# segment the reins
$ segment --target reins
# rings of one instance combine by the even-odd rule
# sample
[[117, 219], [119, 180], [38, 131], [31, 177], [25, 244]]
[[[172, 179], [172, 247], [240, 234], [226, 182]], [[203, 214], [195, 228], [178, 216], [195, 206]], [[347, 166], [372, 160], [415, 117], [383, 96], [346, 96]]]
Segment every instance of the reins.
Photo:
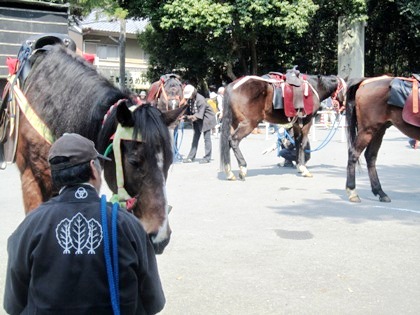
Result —
[[[174, 134], [174, 147], [173, 145], [174, 151], [174, 156], [179, 160], [183, 159], [182, 158], [182, 156], [180, 154], [180, 149], [181, 147], [184, 134], [184, 123], [182, 120], [179, 125], [179, 126], [176, 127], [176, 130]], [[181, 129], [181, 138], [179, 143], [178, 145], [178, 141], [179, 129]]]
[[[331, 140], [334, 136], [337, 131], [342, 119], [343, 115], [340, 115], [340, 118], [335, 120], [329, 131], [329, 132], [326, 137], [317, 148], [309, 150], [305, 150], [306, 153], [314, 152], [318, 151], [325, 147]], [[339, 82], [335, 91], [331, 97], [332, 101], [337, 101], [338, 94], [342, 91], [345, 93], [347, 86], [345, 82], [342, 78], [338, 77], [338, 82]]]

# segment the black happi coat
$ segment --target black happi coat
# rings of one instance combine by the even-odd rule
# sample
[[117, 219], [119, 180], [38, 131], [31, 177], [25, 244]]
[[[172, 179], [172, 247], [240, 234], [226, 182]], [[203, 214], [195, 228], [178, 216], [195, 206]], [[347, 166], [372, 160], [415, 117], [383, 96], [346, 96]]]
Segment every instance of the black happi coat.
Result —
[[[89, 185], [79, 185], [66, 188], [58, 196], [43, 204], [28, 215], [8, 240], [8, 263], [4, 302], [4, 309], [11, 314], [113, 314], [112, 310], [104, 255], [103, 228], [101, 224], [100, 199], [95, 189]], [[118, 213], [118, 225], [119, 282], [121, 314], [153, 314], [159, 312], [165, 304], [165, 300], [158, 273], [155, 255], [148, 236], [136, 218], [122, 208]], [[111, 225], [111, 204], [107, 203], [108, 225]]]

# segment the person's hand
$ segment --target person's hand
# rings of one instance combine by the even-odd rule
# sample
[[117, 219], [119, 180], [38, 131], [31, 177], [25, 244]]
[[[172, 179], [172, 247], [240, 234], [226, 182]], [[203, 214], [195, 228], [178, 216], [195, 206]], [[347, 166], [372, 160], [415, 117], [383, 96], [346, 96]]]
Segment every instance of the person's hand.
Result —
[[197, 117], [194, 115], [190, 115], [189, 114], [188, 119], [193, 122], [197, 120]]

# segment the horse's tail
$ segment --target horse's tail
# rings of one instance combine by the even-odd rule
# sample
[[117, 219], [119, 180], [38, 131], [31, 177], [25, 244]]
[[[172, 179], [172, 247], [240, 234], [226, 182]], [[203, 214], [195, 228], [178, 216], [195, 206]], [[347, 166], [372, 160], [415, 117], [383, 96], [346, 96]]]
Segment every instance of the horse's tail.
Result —
[[360, 85], [364, 78], [357, 78], [359, 79], [354, 79], [348, 82], [348, 86], [346, 96], [346, 113], [347, 129], [347, 133], [348, 147], [353, 149], [355, 139], [357, 135], [357, 128], [356, 103], [355, 96], [358, 89]]
[[230, 145], [229, 141], [232, 122], [232, 115], [231, 100], [232, 86], [228, 85], [225, 90], [223, 98], [223, 113], [221, 130], [220, 137], [220, 170], [223, 171], [226, 165], [230, 164]]

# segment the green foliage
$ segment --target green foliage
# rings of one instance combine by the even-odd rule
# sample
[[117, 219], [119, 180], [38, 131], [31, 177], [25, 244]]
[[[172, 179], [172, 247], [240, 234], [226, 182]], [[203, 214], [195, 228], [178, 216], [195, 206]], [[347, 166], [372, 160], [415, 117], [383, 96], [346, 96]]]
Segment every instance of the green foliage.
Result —
[[365, 69], [368, 76], [389, 72], [400, 75], [415, 71], [420, 71], [418, 58], [420, 30], [420, 2], [416, 0], [267, 0], [173, 0], [168, 1], [154, 0], [119, 0], [119, 5], [128, 10], [129, 15], [149, 19], [153, 27], [139, 37], [141, 44], [150, 53], [150, 77], [155, 79], [165, 72], [178, 72], [186, 79], [195, 82], [205, 80], [218, 85], [235, 77], [252, 73], [261, 75], [270, 71], [278, 71], [282, 72], [296, 64], [302, 72], [332, 74], [337, 73], [337, 37], [338, 19], [341, 15], [352, 21], [366, 21]]
[[86, 15], [96, 8], [100, 8], [107, 14], [114, 17], [121, 18], [126, 18], [128, 14], [128, 11], [119, 6], [119, 2], [114, 0], [69, 0], [65, 2], [69, 2], [73, 8], [77, 8], [77, 12], [81, 15]]
[[217, 37], [228, 28], [232, 21], [231, 14], [233, 7], [227, 4], [217, 3], [211, 0], [176, 0], [171, 3], [168, 3], [163, 6], [163, 11], [164, 15], [161, 20], [160, 25], [162, 29], [182, 28], [188, 31], [193, 30], [200, 32], [205, 32], [212, 31], [213, 36]]

